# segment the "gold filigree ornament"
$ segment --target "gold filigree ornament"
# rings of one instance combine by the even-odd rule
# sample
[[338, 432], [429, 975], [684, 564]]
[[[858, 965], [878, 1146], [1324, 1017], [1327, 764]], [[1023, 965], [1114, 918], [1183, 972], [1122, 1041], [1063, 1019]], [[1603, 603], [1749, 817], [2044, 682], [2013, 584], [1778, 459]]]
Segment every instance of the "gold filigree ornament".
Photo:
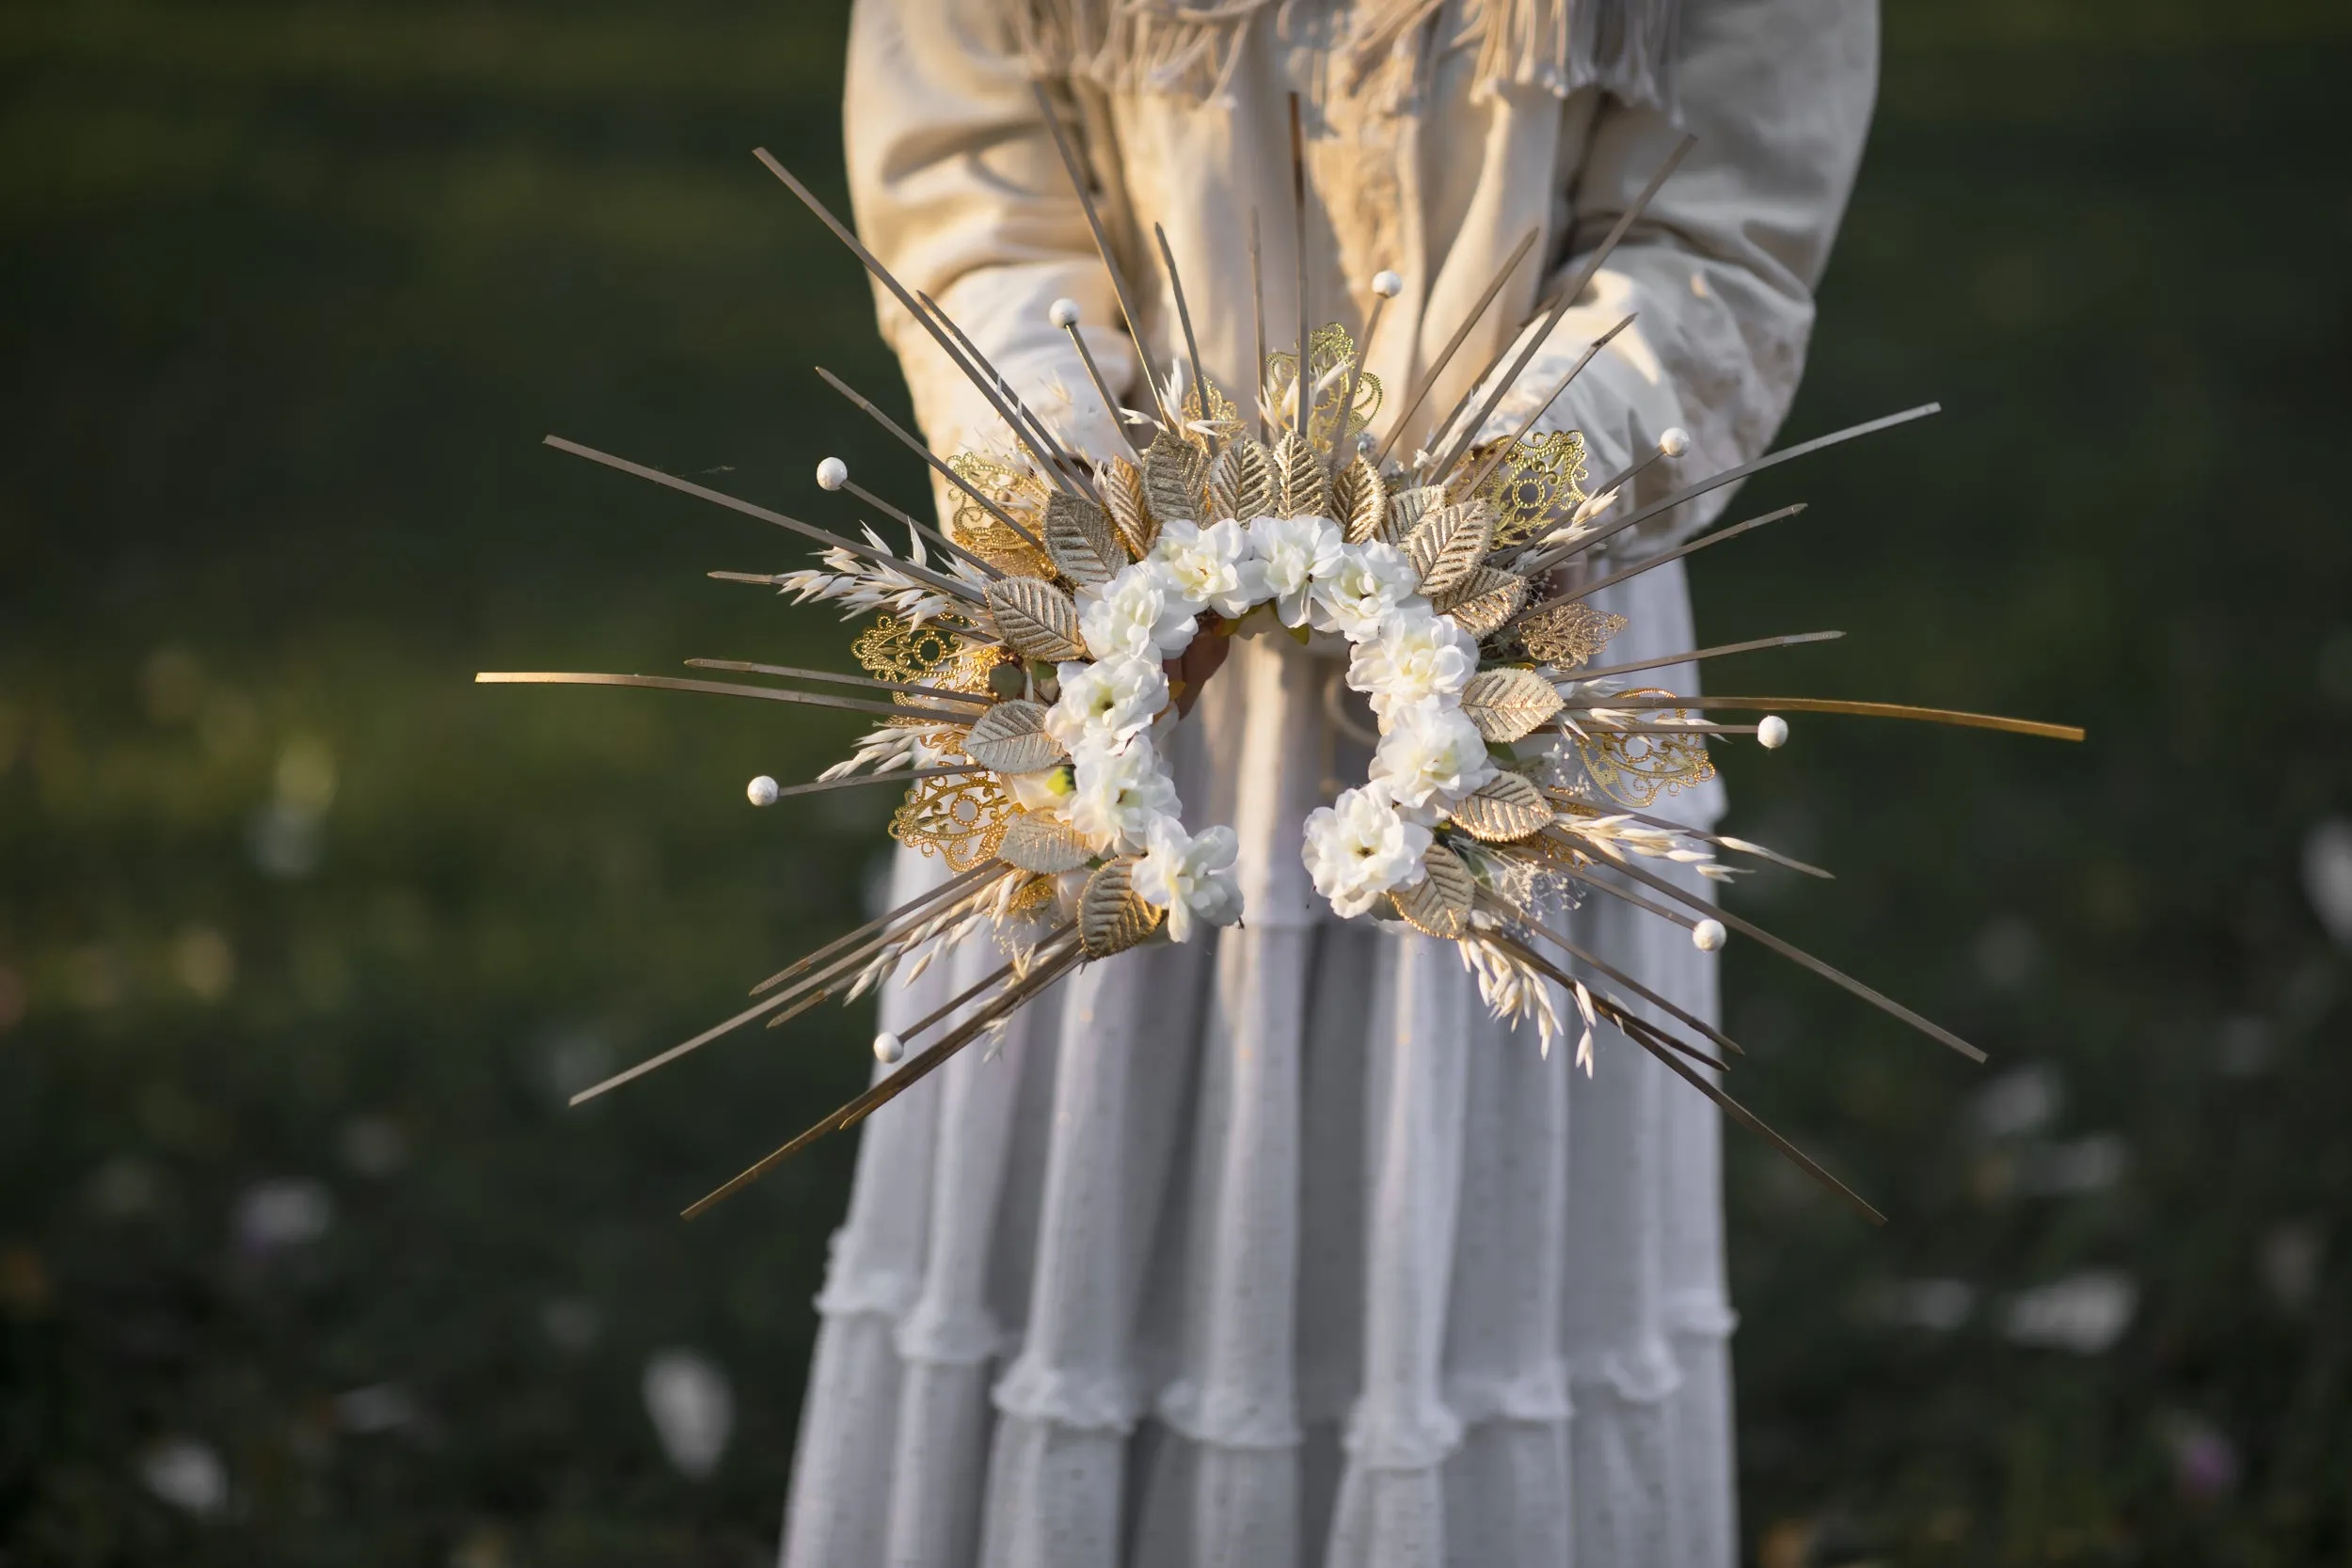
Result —
[[1571, 430], [1534, 436], [1518, 440], [1476, 492], [1490, 502], [1498, 516], [1495, 537], [1497, 546], [1522, 544], [1574, 511], [1586, 498], [1585, 443], [1581, 432]]
[[1519, 623], [1520, 637], [1530, 656], [1540, 663], [1564, 671], [1577, 669], [1596, 657], [1628, 624], [1624, 616], [1604, 612], [1580, 599], [1539, 611]]
[[[1310, 444], [1328, 451], [1341, 431], [1341, 404], [1348, 396], [1351, 366], [1358, 351], [1349, 332], [1337, 323], [1316, 329], [1308, 341], [1312, 397], [1308, 436]], [[1268, 353], [1265, 363], [1264, 388], [1266, 403], [1274, 409], [1291, 408], [1296, 376], [1296, 353]], [[1354, 404], [1345, 424], [1343, 439], [1349, 442], [1369, 426], [1380, 408], [1383, 393], [1380, 378], [1365, 372], [1357, 376]]]
[[[1661, 794], [1676, 794], [1716, 777], [1703, 734], [1630, 733], [1590, 725], [1576, 744], [1593, 784], [1617, 803], [1636, 808], [1647, 807]], [[1690, 711], [1670, 706], [1676, 694], [1655, 689], [1626, 692], [1610, 700], [1612, 708], [1645, 711], [1651, 723], [1689, 723], [1695, 719]]]
[[861, 666], [876, 678], [903, 683], [932, 683], [933, 672], [948, 661], [961, 658], [965, 645], [953, 627], [934, 620], [915, 626], [885, 613], [853, 640], [850, 651]]
[[[1196, 383], [1184, 388], [1180, 415], [1186, 427], [1184, 435], [1198, 445], [1219, 446], [1240, 435], [1245, 425], [1241, 410], [1213, 383], [1203, 386]], [[1207, 407], [1204, 413], [1202, 394], [1205, 388]]]
[[917, 781], [894, 815], [888, 830], [893, 838], [928, 855], [943, 855], [950, 871], [961, 874], [994, 858], [1015, 810], [1011, 799], [992, 775], [940, 775]]
[[[944, 690], [981, 693], [989, 689], [989, 675], [1004, 657], [996, 645], [967, 642], [959, 635], [961, 626], [934, 620], [915, 626], [886, 613], [853, 640], [850, 652], [862, 666], [877, 678], [902, 683], [927, 685]], [[883, 721], [890, 728], [930, 730], [930, 742], [938, 751], [955, 751], [962, 732], [952, 726], [941, 728], [935, 717], [912, 717]], [[919, 693], [891, 692], [890, 701], [900, 706], [919, 707], [938, 705]]]
[[[1053, 562], [959, 488], [951, 491], [953, 505], [948, 532], [955, 541], [998, 569], [1017, 575], [1051, 578], [1056, 575]], [[1040, 476], [966, 451], [948, 457], [948, 467], [1040, 539], [1049, 485]]]

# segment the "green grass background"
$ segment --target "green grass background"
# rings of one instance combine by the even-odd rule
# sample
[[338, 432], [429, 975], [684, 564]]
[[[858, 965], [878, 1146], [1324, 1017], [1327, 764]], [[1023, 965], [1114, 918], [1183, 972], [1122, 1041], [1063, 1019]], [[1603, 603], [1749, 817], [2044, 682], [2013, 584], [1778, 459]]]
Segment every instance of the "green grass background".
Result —
[[[27, 1564], [747, 1564], [771, 1551], [823, 1254], [851, 1148], [837, 1141], [691, 1227], [675, 1209], [863, 1081], [862, 1026], [842, 1014], [738, 1040], [581, 1113], [564, 1091], [722, 1015], [750, 980], [852, 919], [888, 803], [852, 791], [799, 816], [743, 807], [745, 777], [808, 773], [850, 727], [653, 694], [474, 689], [476, 668], [669, 669], [689, 654], [838, 661], [832, 622], [699, 574], [790, 563], [771, 532], [541, 451], [549, 429], [826, 517], [805, 476], [831, 451], [908, 502], [918, 478], [807, 372], [818, 360], [898, 398], [855, 267], [747, 157], [762, 142], [839, 194], [837, 6], [15, 2], [0, 26], [0, 1562]], [[1741, 907], [1987, 1044], [1995, 1065], [1973, 1069], [1740, 942], [1729, 956], [1730, 1022], [1757, 1048], [1749, 1096], [1891, 1212], [1872, 1232], [1736, 1136], [1729, 1170], [1746, 1529], [1760, 1563], [2352, 1563], [2352, 1185], [2344, 954], [2328, 943], [2297, 878], [2306, 834], [2352, 808], [2352, 537], [2343, 522], [2352, 204], [2337, 150], [2352, 24], [2336, 6], [1891, 1], [1881, 118], [1836, 263], [1793, 437], [1935, 396], [1947, 417], [1758, 483], [1748, 502], [1814, 501], [1806, 518], [1702, 560], [1697, 594], [1709, 641], [1833, 625], [1851, 638], [1741, 668], [1736, 685], [1987, 707], [2089, 723], [2088, 746], [1805, 719], [1785, 752], [1727, 755], [1737, 827], [1832, 863], [1838, 882], [1756, 881]], [[647, 1354], [681, 1343], [725, 1367], [739, 1418], [723, 1465], [699, 1483], [666, 1466], [638, 1400]], [[2027, 1196], [2031, 1145], [1971, 1131], [1983, 1085], [2035, 1064], [2065, 1091], [2042, 1141], [2113, 1134], [2122, 1176], [2094, 1192]], [[2022, 1348], [1999, 1332], [2011, 1293], [2091, 1268], [2137, 1285], [2131, 1327], [2099, 1355]], [[190, 1520], [140, 1486], [139, 1456], [173, 1433], [212, 1444], [231, 1478], [227, 1509]], [[334, 1218], [316, 1242], [263, 1253], [236, 1241], [240, 1195], [290, 1177], [322, 1183]], [[1967, 1282], [1974, 1305], [1948, 1331], [1889, 1322], [1889, 1285], [1926, 1277]], [[337, 1396], [395, 1383], [417, 1413], [390, 1432], [354, 1432]], [[2281, 1248], [2317, 1266], [2281, 1290]]]

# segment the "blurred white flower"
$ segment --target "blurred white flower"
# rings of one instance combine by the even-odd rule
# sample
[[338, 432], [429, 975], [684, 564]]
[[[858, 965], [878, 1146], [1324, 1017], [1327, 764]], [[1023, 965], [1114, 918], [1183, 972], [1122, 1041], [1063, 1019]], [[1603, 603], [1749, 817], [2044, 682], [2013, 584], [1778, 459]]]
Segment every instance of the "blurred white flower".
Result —
[[1447, 708], [1432, 698], [1396, 708], [1384, 716], [1384, 731], [1369, 769], [1372, 779], [1386, 785], [1389, 795], [1401, 804], [1415, 807], [1441, 804], [1467, 795], [1495, 776], [1497, 768], [1476, 726], [1456, 708]]
[[333, 1198], [322, 1183], [305, 1177], [266, 1180], [248, 1186], [238, 1197], [232, 1224], [234, 1238], [241, 1248], [250, 1252], [267, 1252], [317, 1241], [332, 1227]]
[[2109, 1132], [2029, 1147], [2021, 1153], [2015, 1179], [2017, 1190], [2027, 1195], [2047, 1196], [2080, 1195], [2106, 1190], [2120, 1182], [2129, 1166], [2130, 1149], [2122, 1136]]
[[1237, 854], [1237, 839], [1232, 828], [1215, 825], [1194, 838], [1172, 816], [1161, 818], [1151, 825], [1146, 852], [1130, 872], [1131, 886], [1139, 898], [1168, 911], [1168, 936], [1179, 943], [1191, 940], [1197, 921], [1222, 927], [1240, 918], [1243, 897], [1232, 868]]
[[2314, 826], [2307, 835], [2303, 851], [2302, 870], [2306, 895], [2322, 924], [2337, 945], [2352, 950], [2352, 823], [2341, 818], [2329, 818]]
[[2093, 1270], [2078, 1273], [2020, 1293], [2010, 1304], [2003, 1328], [2012, 1342], [2033, 1347], [2062, 1350], [2084, 1355], [2105, 1353], [2123, 1335], [2136, 1315], [2139, 1289], [2133, 1277], [2116, 1271]]
[[1169, 685], [1157, 659], [1120, 656], [1091, 664], [1063, 663], [1057, 669], [1060, 695], [1045, 718], [1045, 731], [1073, 754], [1087, 745], [1106, 746], [1124, 741], [1149, 725], [1168, 702]]
[[577, 1354], [592, 1347], [600, 1336], [603, 1324], [603, 1314], [594, 1302], [575, 1295], [548, 1299], [540, 1308], [541, 1326], [550, 1341], [562, 1350]]
[[207, 1515], [218, 1513], [228, 1500], [229, 1482], [225, 1466], [217, 1452], [209, 1445], [194, 1438], [176, 1436], [159, 1440], [146, 1450], [139, 1463], [140, 1478], [149, 1490], [161, 1500], [193, 1514]]
[[1879, 1300], [1879, 1313], [1887, 1323], [1947, 1334], [1963, 1325], [1975, 1307], [1976, 1289], [1964, 1280], [1946, 1277], [1930, 1277], [1889, 1283]]
[[358, 1434], [374, 1434], [412, 1425], [420, 1415], [413, 1397], [403, 1386], [395, 1383], [382, 1383], [350, 1390], [337, 1397], [334, 1402], [338, 1422], [346, 1431]]
[[1146, 562], [1125, 567], [1103, 589], [1084, 589], [1078, 595], [1082, 639], [1096, 660], [1123, 657], [1156, 660], [1176, 656], [1189, 644], [1195, 630], [1194, 610], [1165, 579], [1156, 563]]
[[1345, 790], [1331, 806], [1317, 809], [1305, 821], [1304, 861], [1317, 890], [1343, 918], [1368, 912], [1385, 891], [1419, 882], [1425, 874], [1422, 858], [1434, 840], [1430, 829], [1405, 816], [1378, 787]]
[[1250, 549], [1250, 536], [1236, 519], [1224, 519], [1204, 529], [1179, 519], [1164, 523], [1149, 560], [1160, 569], [1161, 580], [1193, 613], [1206, 608], [1230, 618], [1241, 615], [1264, 597], [1263, 568]]
[[1340, 564], [1344, 539], [1330, 520], [1313, 516], [1287, 517], [1261, 516], [1248, 523], [1249, 539], [1260, 566], [1260, 594], [1276, 602], [1278, 616], [1286, 626], [1305, 626], [1309, 611], [1309, 595], [1315, 578], [1331, 575]]
[[704, 1354], [689, 1349], [664, 1349], [649, 1358], [642, 1376], [644, 1404], [666, 1458], [682, 1475], [700, 1480], [713, 1472], [728, 1443], [733, 1420], [732, 1390], [724, 1373]]
[[1375, 635], [1387, 616], [1415, 595], [1419, 578], [1406, 557], [1392, 546], [1374, 542], [1341, 546], [1332, 568], [1316, 578], [1310, 590], [1312, 626], [1318, 630], [1336, 631], [1357, 642]]
[[2064, 1086], [2057, 1069], [2049, 1063], [2035, 1063], [2014, 1069], [1993, 1080], [1978, 1092], [1971, 1111], [1980, 1134], [1994, 1139], [2029, 1134], [2040, 1131], [2055, 1120], [2063, 1104]]
[[1386, 717], [1415, 703], [1435, 699], [1451, 707], [1478, 668], [1478, 643], [1454, 623], [1423, 608], [1403, 608], [1386, 618], [1376, 634], [1355, 646], [1347, 677], [1349, 688], [1368, 694], [1374, 713]]
[[1177, 815], [1181, 807], [1172, 783], [1160, 769], [1155, 752], [1148, 737], [1139, 736], [1116, 750], [1092, 746], [1080, 752], [1073, 763], [1073, 790], [1068, 804], [1069, 821], [1094, 847], [1128, 852], [1142, 848], [1153, 821]]
[[2278, 1305], [2290, 1311], [2301, 1311], [2317, 1297], [2325, 1254], [2325, 1234], [2319, 1226], [2306, 1221], [2291, 1221], [2273, 1226], [2261, 1240], [2257, 1255], [2257, 1272], [2265, 1288]]

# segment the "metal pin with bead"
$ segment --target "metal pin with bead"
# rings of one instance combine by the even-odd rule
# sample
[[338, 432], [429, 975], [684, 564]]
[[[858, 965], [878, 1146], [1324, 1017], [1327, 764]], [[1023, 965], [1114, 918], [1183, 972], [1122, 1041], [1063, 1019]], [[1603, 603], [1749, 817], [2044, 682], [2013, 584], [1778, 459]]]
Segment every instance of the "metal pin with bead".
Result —
[[872, 1045], [872, 1052], [877, 1061], [884, 1066], [894, 1066], [903, 1058], [905, 1045], [898, 1036], [888, 1031], [876, 1034]]
[[829, 492], [846, 491], [901, 523], [914, 534], [931, 540], [955, 558], [963, 561], [992, 579], [1003, 578], [1004, 572], [954, 543], [937, 529], [920, 522], [909, 514], [876, 496], [851, 481], [847, 464], [835, 455], [821, 459], [815, 475], [819, 487]]
[[1064, 296], [1052, 301], [1048, 312], [1049, 323], [1066, 333], [1074, 346], [1091, 383], [1104, 403], [1108, 419], [1133, 452], [1136, 449], [1125, 431], [1120, 405], [1111, 392], [1079, 329], [1081, 308], [1074, 299]]
[[[1364, 360], [1375, 334], [1386, 304], [1402, 293], [1403, 280], [1395, 271], [1383, 269], [1370, 280], [1374, 300], [1361, 341], [1356, 345], [1344, 395], [1339, 406], [1339, 422], [1333, 437], [1328, 471], [1335, 479], [1341, 467], [1353, 456], [1360, 454], [1360, 444], [1348, 438]], [[1303, 386], [1306, 371], [1303, 364], [1298, 374]]]
[[1679, 427], [1669, 427], [1661, 436], [1652, 451], [1631, 464], [1601, 487], [1604, 492], [1616, 492], [1661, 459], [1678, 459], [1689, 450], [1690, 437], [1687, 432]]
[[1759, 744], [1767, 749], [1777, 750], [1786, 744], [1789, 734], [1789, 728], [1786, 720], [1776, 715], [1768, 715], [1759, 721], [1756, 727], [1756, 737]]
[[1710, 917], [1698, 922], [1692, 929], [1691, 938], [1694, 947], [1703, 952], [1714, 952], [1723, 948], [1727, 941], [1726, 927], [1720, 921]]
[[764, 807], [771, 805], [779, 799], [781, 787], [773, 777], [763, 774], [753, 779], [747, 784], [745, 793], [750, 803], [755, 807]]

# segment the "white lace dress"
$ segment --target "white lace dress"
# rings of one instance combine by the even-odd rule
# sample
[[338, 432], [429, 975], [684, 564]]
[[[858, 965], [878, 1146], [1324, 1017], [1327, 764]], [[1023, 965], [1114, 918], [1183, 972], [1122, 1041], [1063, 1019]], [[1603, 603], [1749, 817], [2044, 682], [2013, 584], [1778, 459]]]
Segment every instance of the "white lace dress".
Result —
[[[1244, 638], [1169, 743], [1188, 820], [1235, 826], [1247, 925], [1086, 967], [1020, 1017], [993, 1059], [969, 1051], [864, 1124], [850, 1214], [834, 1239], [785, 1528], [785, 1563], [943, 1568], [1477, 1568], [1728, 1565], [1736, 1542], [1716, 1113], [1642, 1053], [1604, 1031], [1592, 1072], [1491, 1021], [1451, 946], [1366, 921], [1338, 922], [1313, 893], [1297, 852], [1304, 815], [1362, 773], [1366, 756], [1326, 702], [1338, 664], [1279, 637]], [[1268, 278], [1290, 279], [1284, 87], [1311, 93], [1315, 318], [1359, 323], [1369, 273], [1391, 266], [1407, 280], [1370, 347], [1374, 372], [1408, 386], [1529, 222], [1547, 239], [1429, 405], [1439, 412], [1672, 146], [1666, 117], [1581, 85], [1562, 97], [1537, 84], [1474, 95], [1476, 49], [1444, 47], [1445, 6], [1413, 71], [1334, 87], [1334, 17], [1301, 4], [1287, 39], [1270, 7], [1234, 41], [1221, 100], [1079, 82], [1091, 155], [1126, 239], [1166, 222], [1214, 377], [1247, 385], [1248, 275], [1234, 214], [1263, 206]], [[1680, 14], [1680, 106], [1703, 145], [1495, 415], [1499, 435], [1608, 322], [1642, 312], [1546, 422], [1585, 429], [1603, 475], [1672, 424], [1692, 432], [1687, 478], [1762, 451], [1794, 389], [1817, 275], [1857, 158], [1871, 87], [1874, 15], [1843, 0], [1693, 1]], [[866, 241], [911, 286], [931, 292], [1069, 438], [1102, 452], [1116, 441], [1044, 309], [1059, 294], [1080, 299], [1106, 370], [1132, 375], [1101, 271], [1000, 24], [979, 0], [861, 0], [853, 31], [848, 117], [852, 191]], [[1578, 942], [1695, 1014], [1716, 1013], [1714, 961], [1657, 918], [1601, 898], [1563, 915]], [[1694, 646], [1680, 567], [1668, 564], [1605, 592], [1599, 605], [1628, 617], [1612, 660]], [[888, 311], [926, 431], [941, 450], [996, 437], [977, 399]], [[1002, 960], [979, 942], [882, 998], [884, 1028], [916, 1020]], [[1154, 359], [1166, 366], [1174, 326], [1164, 286], [1144, 289]], [[1706, 824], [1722, 804], [1711, 783], [1654, 809]], [[908, 851], [895, 872], [899, 899], [945, 872]], [[1268, 286], [1269, 335], [1295, 334], [1288, 287]], [[1688, 665], [1655, 678], [1696, 691]]]

